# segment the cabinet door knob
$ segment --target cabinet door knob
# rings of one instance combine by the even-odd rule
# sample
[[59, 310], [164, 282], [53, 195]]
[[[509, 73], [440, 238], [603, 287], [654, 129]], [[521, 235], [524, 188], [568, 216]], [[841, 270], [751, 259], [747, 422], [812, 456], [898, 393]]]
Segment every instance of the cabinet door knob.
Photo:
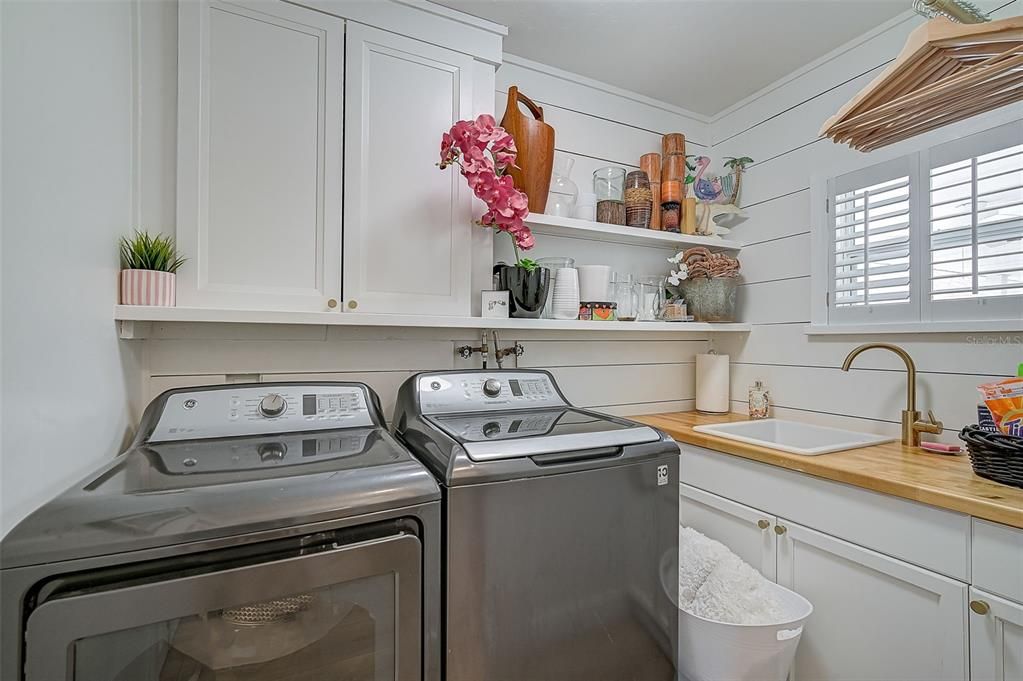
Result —
[[767, 519], [762, 519], [757, 522], [757, 526], [762, 530], [766, 530], [770, 527], [770, 523]]
[[338, 301], [334, 298], [330, 298], [327, 302], [327, 307], [331, 309], [335, 309], [338, 305]]
[[347, 306], [348, 308], [353, 310], [357, 308], [358, 304], [356, 300], [352, 299], [347, 302]]
[[985, 615], [989, 613], [990, 608], [988, 603], [984, 601], [980, 600], [974, 600], [970, 602], [970, 609], [975, 613], [981, 615]]
[[775, 533], [778, 535], [782, 535], [786, 533], [787, 529], [785, 526], [781, 525], [776, 525], [774, 528]]

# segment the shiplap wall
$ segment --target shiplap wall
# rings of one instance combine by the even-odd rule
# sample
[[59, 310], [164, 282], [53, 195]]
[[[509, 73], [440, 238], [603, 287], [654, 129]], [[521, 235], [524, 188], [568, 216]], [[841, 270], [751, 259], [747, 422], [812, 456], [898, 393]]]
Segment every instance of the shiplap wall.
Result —
[[[325, 327], [154, 324], [153, 337], [143, 342], [147, 373], [144, 393], [150, 398], [170, 387], [237, 381], [303, 380], [363, 380], [380, 393], [386, 415], [391, 414], [395, 392], [400, 383], [416, 371], [481, 366], [478, 354], [469, 361], [460, 360], [454, 349], [463, 344], [479, 345], [478, 332], [463, 330], [388, 329]], [[621, 414], [688, 409], [692, 407], [694, 355], [710, 348], [710, 336], [698, 333], [544, 332], [503, 332], [501, 346], [518, 341], [526, 348], [518, 366], [551, 369], [569, 399], [577, 404]], [[578, 159], [572, 176], [582, 189], [591, 185], [592, 170], [609, 164], [635, 168], [642, 153], [659, 150], [661, 133], [676, 131], [686, 132], [693, 150], [707, 149], [708, 124], [669, 106], [511, 56], [498, 71], [494, 98], [481, 92], [484, 102], [496, 101], [495, 117], [502, 118], [508, 85], [515, 84], [544, 107], [547, 119], [556, 127], [558, 153], [567, 153]], [[636, 275], [667, 272], [665, 257], [672, 253], [661, 248], [633, 247], [541, 236], [531, 256], [560, 255], [576, 257], [578, 264], [605, 264]], [[497, 240], [497, 258], [513, 259], [506, 238]]]
[[[714, 157], [748, 155], [757, 160], [744, 178], [742, 201], [750, 218], [735, 230], [734, 236], [747, 244], [741, 255], [745, 279], [741, 291], [741, 319], [755, 325], [747, 337], [728, 337], [718, 348], [731, 354], [733, 411], [746, 411], [748, 388], [754, 381], [762, 379], [771, 392], [779, 416], [895, 434], [905, 401], [906, 377], [902, 362], [890, 353], [874, 350], [860, 356], [849, 374], [839, 369], [848, 351], [860, 343], [883, 340], [903, 345], [915, 359], [918, 369], [918, 406], [924, 410], [931, 407], [947, 428], [941, 439], [952, 443], [960, 426], [976, 421], [977, 384], [1013, 374], [1023, 355], [1023, 340], [1019, 334], [921, 334], [813, 337], [805, 335], [812, 297], [825, 295], [823, 290], [811, 290], [811, 213], [824, 207], [811, 205], [811, 180], [832, 176], [1021, 118], [1023, 106], [1007, 107], [869, 154], [858, 153], [817, 136], [823, 122], [870, 81], [897, 55], [910, 31], [923, 21], [915, 16], [898, 19], [761, 93], [716, 119], [712, 127]], [[1018, 15], [1021, 2], [1013, 1], [999, 9], [996, 16]]]
[[[496, 73], [495, 114], [500, 121], [505, 112], [508, 88], [513, 85], [543, 108], [545, 121], [554, 127], [556, 156], [571, 158], [574, 162], [571, 177], [580, 191], [593, 191], [593, 172], [608, 165], [637, 170], [641, 154], [660, 151], [662, 134], [670, 132], [683, 132], [687, 139], [687, 154], [708, 153], [710, 145], [710, 128], [705, 118], [642, 96], [512, 55], [505, 55], [505, 61]], [[537, 239], [537, 245], [530, 257], [567, 256], [575, 258], [576, 265], [609, 264], [614, 271], [636, 275], [667, 274], [668, 266], [665, 259], [672, 251], [656, 247], [611, 245], [570, 238], [545, 236]], [[495, 239], [495, 259], [510, 262], [515, 259], [508, 238], [498, 235]]]

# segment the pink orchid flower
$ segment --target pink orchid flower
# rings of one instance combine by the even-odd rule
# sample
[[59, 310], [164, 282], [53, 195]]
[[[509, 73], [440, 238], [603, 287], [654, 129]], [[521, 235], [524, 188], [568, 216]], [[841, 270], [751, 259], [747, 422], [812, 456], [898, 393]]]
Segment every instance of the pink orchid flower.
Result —
[[486, 204], [487, 208], [480, 220], [480, 224], [510, 234], [517, 249], [530, 250], [535, 244], [535, 239], [524, 221], [528, 216], [528, 197], [515, 187], [512, 177], [506, 174], [508, 168], [513, 166], [517, 157], [517, 148], [513, 137], [497, 124], [493, 116], [483, 113], [474, 121], [458, 121], [442, 136], [439, 166], [443, 169], [451, 165], [458, 165], [474, 195]]

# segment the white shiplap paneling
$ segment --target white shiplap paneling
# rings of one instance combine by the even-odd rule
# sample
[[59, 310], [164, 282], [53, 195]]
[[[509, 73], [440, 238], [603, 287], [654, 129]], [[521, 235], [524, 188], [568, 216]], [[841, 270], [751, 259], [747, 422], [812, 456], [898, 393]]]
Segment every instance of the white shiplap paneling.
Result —
[[[741, 252], [747, 283], [741, 288], [741, 320], [755, 324], [749, 336], [721, 339], [716, 346], [733, 357], [732, 390], [736, 411], [746, 411], [744, 396], [753, 380], [764, 380], [778, 406], [777, 416], [796, 416], [861, 430], [888, 432], [898, 420], [905, 401], [905, 372], [899, 359], [877, 350], [861, 356], [850, 374], [839, 370], [846, 353], [860, 343], [882, 339], [902, 345], [916, 358], [919, 370], [918, 407], [933, 408], [947, 429], [941, 440], [954, 441], [954, 434], [963, 424], [975, 422], [976, 384], [1012, 374], [1023, 349], [1019, 336], [982, 333], [897, 335], [889, 337], [865, 336], [806, 337], [803, 322], [809, 319], [811, 253], [807, 249], [807, 233], [812, 220], [809, 187], [814, 178], [835, 175], [1020, 118], [1020, 108], [1006, 107], [866, 155], [817, 137], [821, 124], [895, 56], [910, 32], [921, 20], [909, 17], [849, 45], [827, 59], [767, 90], [713, 122], [714, 156], [751, 155], [758, 161], [745, 176], [742, 198], [750, 218], [734, 231], [736, 237], [751, 245]], [[1000, 10], [999, 17], [1017, 13], [1018, 1]]]

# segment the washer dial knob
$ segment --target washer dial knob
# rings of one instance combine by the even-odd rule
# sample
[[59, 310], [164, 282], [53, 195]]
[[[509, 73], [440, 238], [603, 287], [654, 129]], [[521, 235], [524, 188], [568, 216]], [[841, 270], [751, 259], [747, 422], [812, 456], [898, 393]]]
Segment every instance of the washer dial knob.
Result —
[[265, 417], [270, 418], [277, 417], [284, 413], [287, 407], [287, 403], [281, 395], [275, 393], [271, 393], [262, 398], [258, 406], [259, 413]]
[[497, 397], [501, 391], [501, 383], [497, 379], [489, 378], [484, 381], [482, 388], [484, 395], [488, 397]]
[[281, 442], [270, 442], [259, 445], [257, 451], [261, 462], [273, 462], [282, 460], [285, 456], [287, 452], [287, 447], [285, 443]]

